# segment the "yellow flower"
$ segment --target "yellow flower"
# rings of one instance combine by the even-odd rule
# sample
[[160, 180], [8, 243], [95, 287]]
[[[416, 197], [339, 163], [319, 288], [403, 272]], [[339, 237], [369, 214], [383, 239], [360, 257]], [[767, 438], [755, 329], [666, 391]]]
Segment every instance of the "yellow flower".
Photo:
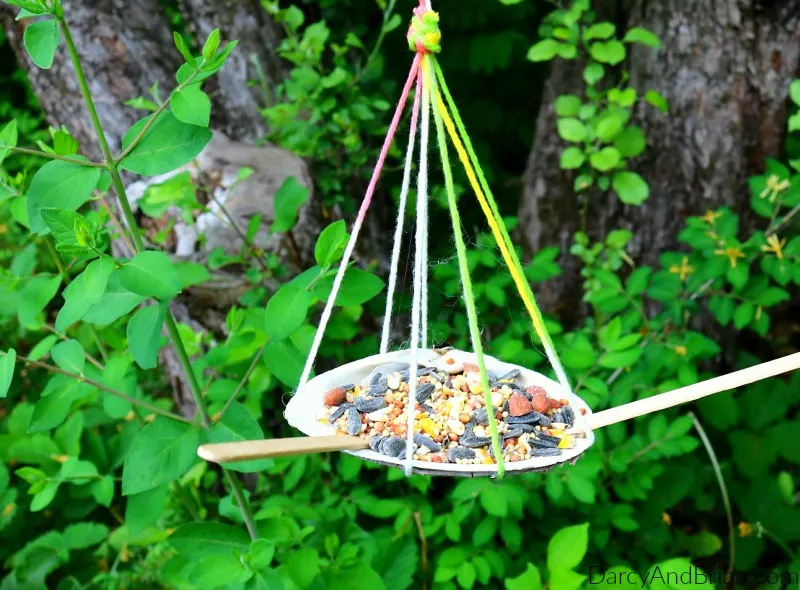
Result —
[[783, 260], [783, 255], [782, 248], [786, 245], [786, 240], [785, 238], [781, 240], [774, 233], [767, 238], [767, 245], [761, 247], [762, 251], [767, 252], [773, 252], [779, 260]]
[[677, 354], [681, 356], [687, 356], [688, 352], [687, 348], [682, 345], [677, 346], [673, 347], [673, 349], [676, 353]]
[[707, 210], [704, 216], [701, 217], [701, 220], [711, 225], [715, 224], [715, 220], [724, 214], [721, 212], [716, 212], [712, 210]]
[[743, 258], [745, 255], [739, 248], [735, 247], [729, 247], [724, 249], [719, 249], [715, 251], [715, 254], [727, 257], [729, 261], [732, 268], [736, 268], [738, 258]]
[[14, 502], [12, 502], [5, 506], [2, 512], [2, 516], [4, 517], [8, 517], [9, 516], [14, 512], [16, 505]]
[[689, 260], [687, 256], [684, 256], [681, 262], [681, 265], [673, 265], [669, 268], [669, 272], [674, 274], [678, 274], [681, 280], [681, 281], [685, 281], [689, 275], [691, 275], [695, 270], [694, 266], [689, 265]]
[[667, 513], [666, 512], [662, 513], [662, 520], [667, 526], [671, 526], [672, 522], [671, 516]]
[[774, 203], [778, 195], [788, 189], [790, 185], [789, 179], [780, 180], [778, 176], [772, 175], [767, 178], [765, 189], [759, 195], [760, 198], [768, 198], [770, 203]]
[[746, 537], [751, 535], [753, 531], [752, 526], [748, 523], [744, 522], [740, 522], [738, 526], [740, 537]]

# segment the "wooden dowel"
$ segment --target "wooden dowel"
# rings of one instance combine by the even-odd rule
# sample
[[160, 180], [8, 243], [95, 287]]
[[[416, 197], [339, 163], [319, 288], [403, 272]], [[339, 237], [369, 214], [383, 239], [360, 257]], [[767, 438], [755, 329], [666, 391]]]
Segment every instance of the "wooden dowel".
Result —
[[328, 436], [320, 436], [244, 441], [225, 443], [206, 444], [199, 447], [197, 453], [202, 459], [216, 463], [230, 463], [263, 458], [274, 458], [298, 455], [348, 450], [359, 450], [369, 448], [367, 441], [359, 438], [343, 435], [332, 435]]
[[592, 430], [689, 402], [717, 393], [730, 390], [800, 368], [800, 352], [791, 355], [688, 386], [589, 415], [585, 419], [585, 428]]

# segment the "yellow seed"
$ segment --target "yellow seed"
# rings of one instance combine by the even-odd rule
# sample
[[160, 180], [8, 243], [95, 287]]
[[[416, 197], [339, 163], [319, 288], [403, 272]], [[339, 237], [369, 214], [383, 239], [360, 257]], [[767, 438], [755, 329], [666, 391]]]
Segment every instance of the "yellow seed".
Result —
[[439, 436], [440, 430], [434, 421], [429, 418], [424, 418], [418, 421], [421, 428], [424, 432], [430, 436]]
[[569, 449], [574, 447], [574, 436], [569, 435], [563, 437], [559, 443], [557, 448], [564, 449]]

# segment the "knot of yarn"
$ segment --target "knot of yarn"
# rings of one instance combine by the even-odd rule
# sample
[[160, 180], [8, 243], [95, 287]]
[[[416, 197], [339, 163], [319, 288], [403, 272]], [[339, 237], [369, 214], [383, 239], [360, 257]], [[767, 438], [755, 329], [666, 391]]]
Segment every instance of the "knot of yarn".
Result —
[[409, 47], [412, 51], [423, 53], [439, 53], [441, 50], [441, 33], [439, 29], [439, 14], [434, 11], [417, 8], [416, 7], [407, 36]]

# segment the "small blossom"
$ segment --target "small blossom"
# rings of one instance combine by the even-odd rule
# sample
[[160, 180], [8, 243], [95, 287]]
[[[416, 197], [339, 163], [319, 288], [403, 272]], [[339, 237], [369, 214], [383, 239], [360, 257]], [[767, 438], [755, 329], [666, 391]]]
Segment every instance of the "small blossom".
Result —
[[662, 520], [667, 526], [671, 526], [672, 522], [671, 516], [666, 512], [662, 512]]
[[780, 180], [778, 176], [772, 175], [767, 178], [765, 189], [759, 195], [760, 198], [768, 198], [770, 203], [774, 203], [778, 195], [788, 189], [790, 185], [789, 179]]
[[722, 216], [724, 214], [722, 212], [718, 212], [711, 210], [707, 210], [704, 216], [701, 217], [701, 220], [711, 225], [715, 224], [715, 220]]
[[740, 537], [746, 537], [751, 535], [753, 531], [752, 526], [748, 523], [744, 522], [740, 522], [738, 526]]
[[680, 265], [673, 265], [669, 268], [669, 272], [674, 274], [678, 274], [681, 280], [681, 281], [685, 281], [689, 276], [695, 272], [695, 268], [689, 264], [689, 260], [687, 256], [684, 256], [682, 260]]
[[715, 251], [715, 254], [727, 257], [729, 261], [732, 268], [736, 268], [738, 258], [743, 258], [745, 255], [739, 248], [735, 247], [728, 247], [724, 249], [719, 249]]
[[767, 245], [761, 247], [762, 251], [766, 252], [770, 252], [774, 253], [779, 260], [783, 260], [783, 254], [782, 250], [786, 243], [786, 239], [785, 238], [781, 240], [774, 233], [767, 238]]
[[687, 348], [683, 345], [679, 345], [679, 346], [672, 347], [676, 354], [680, 356], [687, 356], [688, 352]]

